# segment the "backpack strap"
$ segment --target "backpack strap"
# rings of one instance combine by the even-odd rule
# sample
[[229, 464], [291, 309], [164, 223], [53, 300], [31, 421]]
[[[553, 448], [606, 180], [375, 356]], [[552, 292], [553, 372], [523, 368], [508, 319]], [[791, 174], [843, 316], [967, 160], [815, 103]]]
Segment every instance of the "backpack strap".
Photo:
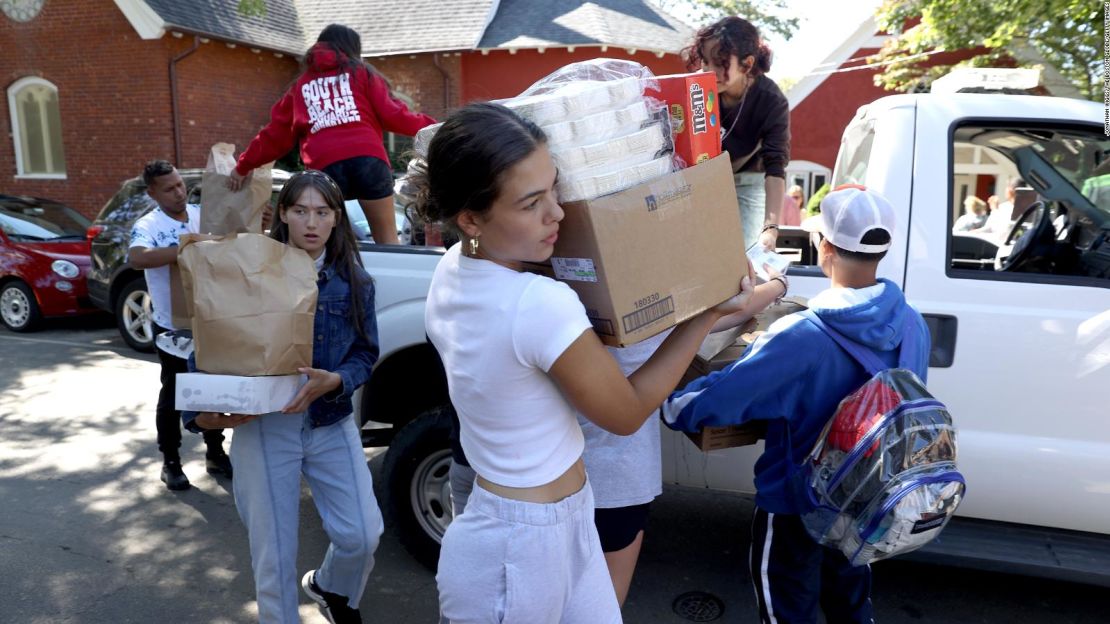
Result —
[[891, 367], [885, 364], [873, 351], [854, 341], [849, 339], [822, 321], [811, 308], [798, 313], [815, 325], [831, 338], [866, 370], [872, 376]]

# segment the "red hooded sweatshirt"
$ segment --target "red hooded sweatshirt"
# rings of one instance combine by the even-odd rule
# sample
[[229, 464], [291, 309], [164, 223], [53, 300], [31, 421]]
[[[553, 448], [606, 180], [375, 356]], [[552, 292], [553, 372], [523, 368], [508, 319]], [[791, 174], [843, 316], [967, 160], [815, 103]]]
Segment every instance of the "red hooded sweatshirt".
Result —
[[361, 64], [352, 69], [346, 57], [326, 44], [316, 43], [306, 55], [306, 70], [272, 108], [270, 123], [259, 132], [239, 158], [236, 169], [241, 175], [285, 155], [301, 140], [301, 155], [306, 168], [321, 169], [333, 163], [360, 156], [371, 156], [390, 163], [383, 143], [383, 131], [389, 131], [410, 136], [426, 126], [436, 123], [430, 116], [409, 111], [405, 104], [393, 97], [384, 79]]

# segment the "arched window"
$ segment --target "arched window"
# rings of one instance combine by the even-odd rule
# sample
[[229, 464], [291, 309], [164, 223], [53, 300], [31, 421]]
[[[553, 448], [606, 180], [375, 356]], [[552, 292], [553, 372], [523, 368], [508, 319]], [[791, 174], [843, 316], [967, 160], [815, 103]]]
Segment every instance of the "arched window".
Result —
[[17, 175], [42, 178], [64, 178], [66, 171], [64, 152], [61, 133], [61, 120], [57, 88], [52, 83], [37, 77], [25, 77], [13, 83], [8, 89], [8, 103], [11, 117], [13, 138], [17, 167]]

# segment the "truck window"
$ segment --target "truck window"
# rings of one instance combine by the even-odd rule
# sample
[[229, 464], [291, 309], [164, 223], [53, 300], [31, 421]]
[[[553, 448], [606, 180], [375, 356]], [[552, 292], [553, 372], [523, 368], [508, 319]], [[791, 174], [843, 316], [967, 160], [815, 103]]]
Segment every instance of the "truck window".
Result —
[[842, 138], [841, 146], [834, 169], [832, 187], [836, 187], [843, 184], [865, 184], [867, 169], [875, 135], [874, 120], [864, 120], [853, 123], [846, 129]]
[[951, 148], [950, 203], [946, 208], [949, 226], [948, 267], [950, 277], [973, 279], [1000, 279], [1030, 281], [1092, 281], [1097, 285], [1110, 286], [1110, 143], [1099, 128], [977, 124], [956, 128]]

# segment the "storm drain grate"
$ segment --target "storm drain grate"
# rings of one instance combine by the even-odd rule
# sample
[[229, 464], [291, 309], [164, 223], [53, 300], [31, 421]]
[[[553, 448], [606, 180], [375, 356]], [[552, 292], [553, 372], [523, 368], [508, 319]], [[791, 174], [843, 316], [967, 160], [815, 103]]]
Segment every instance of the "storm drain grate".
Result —
[[680, 595], [673, 601], [672, 608], [675, 613], [687, 620], [695, 622], [711, 622], [721, 618], [724, 611], [724, 604], [722, 600], [711, 594], [700, 591], [691, 591]]

